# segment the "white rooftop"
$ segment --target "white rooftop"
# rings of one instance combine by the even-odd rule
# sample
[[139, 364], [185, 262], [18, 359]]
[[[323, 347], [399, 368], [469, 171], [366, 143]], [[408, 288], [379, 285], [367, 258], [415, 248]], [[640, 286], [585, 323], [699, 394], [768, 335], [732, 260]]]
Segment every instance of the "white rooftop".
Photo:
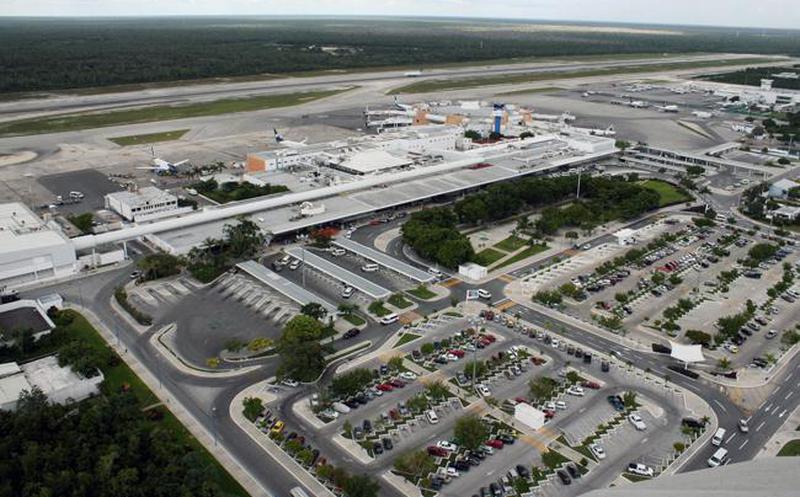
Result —
[[0, 252], [51, 246], [57, 244], [62, 244], [66, 241], [61, 233], [49, 227], [24, 204], [17, 202], [0, 204]]
[[45, 393], [61, 390], [81, 381], [83, 378], [78, 375], [69, 367], [63, 367], [59, 366], [57, 358], [54, 354], [38, 360], [23, 364], [21, 368], [31, 385], [39, 387]]
[[782, 189], [786, 189], [788, 190], [793, 188], [800, 187], [800, 184], [794, 181], [784, 178], [772, 183], [772, 186]]
[[412, 160], [406, 157], [400, 157], [383, 150], [375, 149], [369, 149], [356, 152], [350, 155], [338, 164], [339, 167], [362, 174], [367, 174], [379, 171], [407, 166], [413, 164]]
[[138, 206], [175, 201], [176, 197], [170, 193], [151, 186], [146, 186], [134, 191], [123, 191], [107, 194], [107, 197], [113, 198], [133, 207]]

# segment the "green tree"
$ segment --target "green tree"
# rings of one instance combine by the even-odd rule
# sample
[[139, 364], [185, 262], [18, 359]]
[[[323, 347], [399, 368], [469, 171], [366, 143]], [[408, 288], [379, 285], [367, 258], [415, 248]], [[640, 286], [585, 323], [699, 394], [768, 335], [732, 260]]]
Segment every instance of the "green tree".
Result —
[[319, 342], [322, 337], [324, 328], [320, 322], [310, 316], [299, 314], [292, 318], [285, 326], [277, 344], [277, 350], [280, 357], [279, 375], [285, 376], [304, 381], [312, 381], [320, 375], [325, 366], [324, 351]]
[[394, 469], [399, 473], [411, 480], [417, 479], [436, 471], [436, 463], [433, 457], [429, 455], [426, 451], [420, 450], [407, 452], [398, 457], [394, 463]]
[[449, 391], [445, 385], [440, 381], [438, 380], [433, 382], [426, 385], [425, 390], [428, 396], [435, 401], [439, 401], [445, 399], [450, 395]]
[[349, 497], [377, 497], [380, 487], [378, 483], [371, 477], [365, 474], [354, 475], [347, 479], [343, 486], [344, 493]]
[[246, 418], [252, 422], [254, 422], [258, 416], [260, 416], [263, 411], [264, 407], [261, 399], [257, 397], [246, 397], [243, 401], [243, 407], [244, 405], [243, 413]]
[[390, 369], [395, 371], [399, 371], [403, 369], [404, 368], [403, 364], [404, 360], [402, 356], [395, 356], [390, 359], [387, 364]]
[[468, 414], [457, 419], [454, 429], [454, 436], [457, 443], [462, 446], [470, 450], [474, 450], [481, 446], [487, 438], [489, 434], [488, 426], [481, 418], [474, 414]]
[[170, 254], [162, 253], [157, 253], [153, 254], [149, 254], [141, 258], [137, 262], [137, 266], [141, 272], [141, 279], [147, 281], [175, 275], [180, 273], [182, 264], [181, 259]]
[[529, 383], [529, 391], [534, 401], [540, 403], [549, 400], [554, 394], [558, 384], [556, 380], [546, 376], [542, 376], [532, 379]]
[[301, 314], [308, 316], [320, 321], [323, 321], [327, 314], [327, 310], [320, 304], [316, 302], [310, 302], [303, 305], [300, 309]]
[[87, 212], [82, 214], [69, 216], [68, 219], [74, 226], [84, 234], [88, 234], [92, 232], [94, 217], [91, 212]]

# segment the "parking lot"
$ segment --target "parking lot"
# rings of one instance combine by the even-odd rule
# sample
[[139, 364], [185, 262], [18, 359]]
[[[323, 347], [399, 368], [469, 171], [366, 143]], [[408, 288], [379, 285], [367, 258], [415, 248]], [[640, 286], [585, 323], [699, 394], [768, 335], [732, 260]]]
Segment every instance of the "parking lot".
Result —
[[39, 178], [38, 182], [53, 194], [53, 198], [50, 202], [55, 203], [55, 196], [61, 196], [65, 201], [69, 199], [70, 192], [74, 191], [82, 193], [84, 197], [80, 202], [59, 206], [59, 210], [66, 214], [79, 214], [105, 208], [104, 195], [121, 190], [119, 185], [109, 180], [107, 176], [93, 169], [85, 169], [78, 171], [54, 174]]

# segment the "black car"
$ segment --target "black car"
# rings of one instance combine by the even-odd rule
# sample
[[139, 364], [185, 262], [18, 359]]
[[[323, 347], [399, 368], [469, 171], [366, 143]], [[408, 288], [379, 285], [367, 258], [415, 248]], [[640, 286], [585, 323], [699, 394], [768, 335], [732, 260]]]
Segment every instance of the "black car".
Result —
[[502, 494], [502, 490], [498, 484], [494, 482], [492, 482], [489, 487], [492, 496], [495, 497], [500, 497]]
[[500, 440], [505, 444], [510, 445], [514, 443], [515, 442], [515, 438], [507, 434], [499, 434], [496, 438]]
[[520, 464], [518, 464], [515, 468], [519, 476], [526, 479], [530, 477], [530, 472], [528, 468]]
[[354, 409], [358, 408], [360, 405], [358, 401], [353, 398], [349, 398], [344, 402], [349, 408]]
[[688, 417], [682, 419], [682, 424], [690, 428], [697, 429], [703, 428], [706, 424], [701, 421], [694, 418]]
[[610, 364], [606, 361], [602, 361], [601, 364], [601, 371], [604, 372], [609, 372], [610, 368]]
[[385, 364], [380, 366], [380, 373], [381, 375], [385, 375], [388, 374], [389, 370], [387, 364], [386, 366]]
[[469, 471], [471, 467], [469, 463], [463, 460], [459, 460], [452, 464], [452, 465], [456, 470], [461, 471]]
[[358, 393], [354, 398], [358, 403], [363, 405], [367, 404], [368, 400], [367, 396], [363, 393]]
[[430, 486], [430, 488], [437, 491], [441, 489], [443, 484], [443, 479], [438, 477], [434, 477], [431, 481]]
[[576, 466], [572, 464], [568, 464], [570, 465], [567, 465], [567, 469], [570, 475], [573, 479], [577, 479], [581, 477], [581, 475]]
[[470, 454], [471, 457], [476, 457], [479, 459], [485, 459], [486, 455], [482, 450], [474, 450], [476, 451], [471, 451]]
[[379, 455], [383, 453], [384, 451], [383, 447], [380, 442], [375, 442], [373, 445], [373, 450], [376, 455]]
[[481, 462], [480, 458], [476, 457], [473, 455], [468, 458], [467, 461], [471, 466], [479, 466]]
[[485, 487], [481, 487], [479, 491], [480, 497], [488, 497], [491, 495], [489, 490]]
[[382, 441], [382, 445], [385, 450], [392, 450], [393, 448], [393, 444], [390, 438], [383, 438]]
[[556, 473], [559, 478], [564, 485], [570, 485], [572, 481], [570, 477], [565, 470], [558, 470]]
[[372, 426], [370, 421], [371, 420], [365, 419], [362, 424], [363, 430], [367, 433], [373, 432], [372, 431]]
[[355, 337], [360, 334], [360, 329], [356, 328], [352, 328], [344, 333], [343, 336], [344, 339], [349, 339]]

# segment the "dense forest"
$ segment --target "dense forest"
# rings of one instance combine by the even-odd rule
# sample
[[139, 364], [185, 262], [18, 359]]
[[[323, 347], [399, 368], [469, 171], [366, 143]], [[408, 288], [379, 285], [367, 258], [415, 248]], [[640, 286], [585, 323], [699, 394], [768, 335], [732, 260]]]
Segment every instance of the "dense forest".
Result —
[[703, 79], [725, 83], [740, 84], [754, 86], [759, 86], [761, 79], [773, 79], [773, 87], [785, 89], [800, 90], [800, 79], [782, 78], [775, 78], [773, 75], [777, 73], [788, 72], [800, 73], [800, 65], [792, 66], [762, 67], [752, 67], [742, 70], [733, 72], [703, 76]]
[[441, 19], [329, 18], [191, 18], [129, 19], [0, 19], [0, 92], [33, 91], [273, 73], [404, 65], [414, 67], [453, 62], [547, 56], [692, 52], [732, 52], [800, 55], [800, 31], [761, 30], [685, 27], [656, 27], [621, 25], [626, 30], [593, 30], [590, 23], [586, 29], [536, 29], [536, 24], [513, 21], [488, 21]]

